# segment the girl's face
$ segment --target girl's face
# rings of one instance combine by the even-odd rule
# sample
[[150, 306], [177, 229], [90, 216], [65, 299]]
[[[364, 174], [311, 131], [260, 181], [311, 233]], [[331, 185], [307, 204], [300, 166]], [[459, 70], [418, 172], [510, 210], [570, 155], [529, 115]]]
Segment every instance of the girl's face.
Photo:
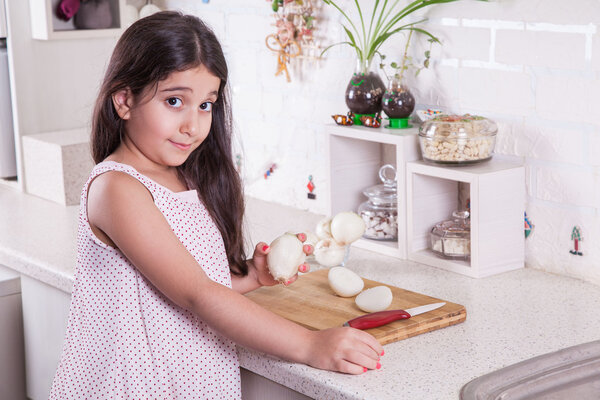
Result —
[[172, 167], [182, 165], [188, 157], [204, 140], [208, 136], [212, 121], [212, 108], [217, 99], [220, 79], [212, 74], [207, 68], [202, 65], [201, 66], [170, 74], [167, 79], [159, 82], [155, 92], [153, 87], [146, 89], [136, 100], [126, 91], [115, 94], [113, 100], [119, 114], [125, 121], [125, 130], [124, 145], [138, 155], [146, 158], [155, 164]]

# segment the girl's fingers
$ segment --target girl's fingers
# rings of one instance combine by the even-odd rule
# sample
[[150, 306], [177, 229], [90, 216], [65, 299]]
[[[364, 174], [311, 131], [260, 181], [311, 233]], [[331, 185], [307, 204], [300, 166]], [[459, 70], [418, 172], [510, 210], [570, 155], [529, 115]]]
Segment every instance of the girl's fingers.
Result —
[[311, 255], [313, 253], [314, 249], [313, 245], [311, 244], [304, 244], [303, 247], [303, 252], [307, 255]]
[[308, 272], [310, 270], [310, 266], [306, 263], [303, 263], [298, 267], [298, 271], [304, 273]]
[[263, 242], [259, 242], [256, 246], [256, 248], [260, 250], [263, 254], [267, 254], [269, 249], [270, 249], [269, 245]]
[[298, 276], [299, 275], [295, 275], [289, 279], [285, 282], [283, 282], [284, 286], [288, 286], [293, 283], [293, 282], [297, 280]]
[[361, 330], [356, 330], [359, 336], [359, 340], [367, 346], [368, 346], [368, 349], [365, 348], [366, 354], [370, 354], [374, 351], [375, 358], [379, 358], [384, 352], [383, 346], [370, 334]]
[[348, 354], [345, 358], [346, 361], [350, 362], [369, 369], [377, 369], [381, 367], [381, 361], [378, 355], [371, 349], [369, 347], [359, 343], [355, 345], [355, 346], [351, 353]]
[[368, 371], [369, 369], [360, 365], [344, 360], [340, 364], [339, 368], [339, 372], [345, 373], [347, 374], [358, 375], [362, 374]]

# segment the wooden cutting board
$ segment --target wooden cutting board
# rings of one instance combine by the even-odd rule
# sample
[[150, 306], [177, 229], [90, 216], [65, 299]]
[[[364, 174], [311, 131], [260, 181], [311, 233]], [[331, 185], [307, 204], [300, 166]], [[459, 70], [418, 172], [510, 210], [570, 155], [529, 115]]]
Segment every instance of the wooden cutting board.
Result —
[[[354, 301], [355, 297], [345, 298], [337, 296], [330, 288], [328, 282], [328, 268], [304, 274], [299, 279], [288, 287], [281, 285], [260, 288], [246, 294], [247, 297], [269, 310], [287, 319], [295, 322], [311, 330], [321, 330], [338, 326], [355, 317], [366, 314], [357, 307]], [[427, 313], [415, 316], [407, 320], [396, 321], [383, 326], [367, 330], [371, 334], [382, 344], [386, 344], [459, 323], [466, 319], [466, 310], [464, 306], [403, 289], [363, 278], [365, 285], [364, 289], [382, 285], [387, 286], [392, 290], [393, 298], [392, 304], [388, 309], [405, 309], [437, 302], [446, 302], [445, 306]]]

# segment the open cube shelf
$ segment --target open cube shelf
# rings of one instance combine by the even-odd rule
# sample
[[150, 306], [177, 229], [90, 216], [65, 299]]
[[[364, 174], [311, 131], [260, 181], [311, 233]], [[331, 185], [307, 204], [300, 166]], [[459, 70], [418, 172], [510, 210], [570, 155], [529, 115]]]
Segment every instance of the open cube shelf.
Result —
[[357, 212], [359, 205], [368, 199], [361, 193], [368, 187], [381, 183], [378, 174], [379, 168], [385, 164], [392, 164], [396, 168], [397, 174], [398, 200], [398, 241], [382, 241], [363, 239], [357, 241], [352, 245], [403, 259], [407, 257], [406, 246], [406, 162], [420, 159], [417, 137], [417, 128], [401, 129], [370, 128], [362, 126], [340, 126], [333, 124], [328, 124], [325, 131], [329, 136], [329, 159], [330, 183], [329, 216], [342, 211], [352, 211]]
[[[428, 164], [422, 161], [408, 162], [406, 168], [407, 228], [407, 249], [408, 259], [477, 278], [524, 267], [524, 241], [523, 222], [525, 199], [524, 168], [520, 163], [495, 156], [492, 160], [485, 163], [459, 167], [447, 167]], [[436, 223], [450, 218], [453, 211], [465, 208], [466, 204], [458, 199], [466, 196], [470, 205], [471, 245], [471, 261], [450, 260], [439, 257], [430, 250], [429, 232]]]
[[56, 15], [56, 10], [61, 0], [29, 0], [30, 7], [32, 36], [35, 39], [46, 40], [69, 39], [94, 38], [101, 37], [116, 37], [120, 35], [123, 30], [122, 16], [124, 16], [125, 0], [109, 0], [112, 16], [112, 27], [105, 29], [76, 29], [73, 23], [73, 19], [66, 21], [60, 20]]

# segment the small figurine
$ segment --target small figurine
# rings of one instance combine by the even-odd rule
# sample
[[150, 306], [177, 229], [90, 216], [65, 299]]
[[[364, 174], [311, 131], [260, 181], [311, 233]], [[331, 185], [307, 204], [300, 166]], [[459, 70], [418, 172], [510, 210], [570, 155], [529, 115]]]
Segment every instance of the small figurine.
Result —
[[309, 175], [308, 180], [309, 178], [309, 183], [306, 185], [309, 191], [309, 193], [307, 193], [307, 197], [310, 199], [316, 199], [316, 194], [312, 193], [315, 188], [315, 186], [313, 182], [312, 183], [313, 179], [312, 175]]
[[369, 115], [361, 116], [360, 119], [361, 123], [365, 126], [373, 128], [379, 128], [381, 125], [381, 117], [379, 112], [377, 113], [376, 113], [374, 117], [368, 116]]
[[241, 158], [241, 154], [237, 153], [239, 154], [236, 154], [236, 160], [235, 165], [236, 163], [236, 169], [238, 173], [241, 173], [241, 169], [242, 163]]
[[332, 117], [336, 123], [336, 124], [346, 126], [350, 126], [354, 124], [354, 117], [355, 117], [353, 112], [349, 111], [346, 116], [338, 114], [334, 115], [332, 115]]
[[531, 233], [534, 227], [534, 226], [529, 219], [525, 211], [524, 216], [524, 230], [525, 238], [527, 238]]
[[581, 233], [581, 228], [578, 226], [574, 226], [571, 235], [571, 240], [573, 240], [574, 244], [574, 249], [569, 251], [571, 254], [576, 255], [582, 256], [583, 254], [581, 251], [580, 246], [580, 242], [583, 241], [583, 237]]
[[267, 179], [274, 171], [277, 167], [277, 166], [274, 162], [264, 174], [264, 179]]

